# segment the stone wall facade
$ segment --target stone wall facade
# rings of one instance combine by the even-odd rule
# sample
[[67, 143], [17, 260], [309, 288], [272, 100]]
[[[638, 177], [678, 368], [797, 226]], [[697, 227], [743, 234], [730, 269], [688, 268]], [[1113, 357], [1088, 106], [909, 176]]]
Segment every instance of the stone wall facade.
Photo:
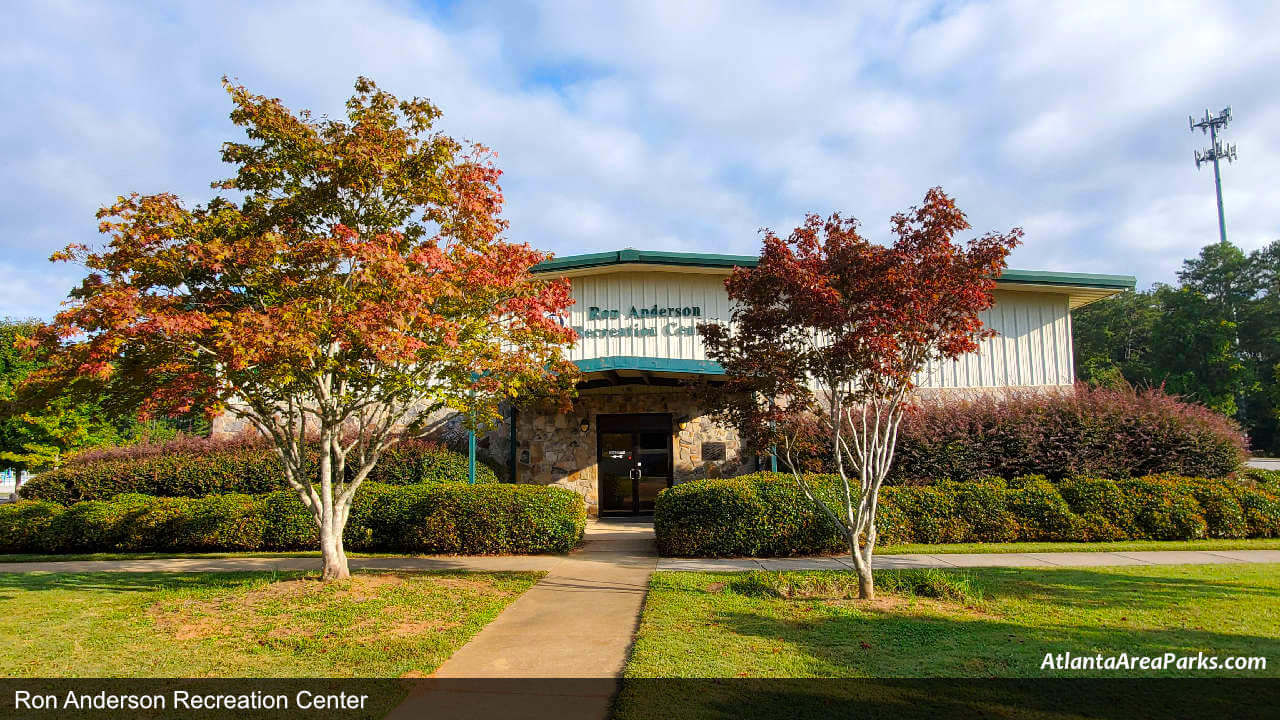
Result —
[[[516, 480], [521, 483], [554, 484], [572, 489], [585, 496], [590, 514], [598, 513], [597, 437], [598, 416], [604, 414], [666, 413], [672, 414], [673, 484], [708, 477], [731, 477], [756, 470], [757, 458], [744, 452], [736, 431], [714, 423], [685, 389], [633, 385], [622, 386], [585, 390], [574, 401], [572, 411], [567, 413], [549, 409], [522, 409], [517, 416]], [[506, 467], [509, 458], [510, 426], [502, 425], [481, 440], [481, 447], [494, 462]], [[724, 457], [721, 461], [703, 458], [703, 443], [724, 443]]]
[[[603, 414], [665, 413], [672, 415], [672, 472], [674, 484], [709, 477], [730, 477], [758, 470], [756, 457], [744, 452], [736, 431], [713, 422], [686, 389], [637, 385], [624, 385], [613, 387], [582, 390], [567, 413], [549, 407], [521, 409], [517, 415], [516, 479], [518, 483], [557, 484], [584, 495], [590, 514], [598, 513], [599, 478], [597, 472], [597, 418]], [[508, 420], [478, 439], [478, 452], [502, 469], [498, 477], [504, 482], [510, 479], [510, 426]], [[444, 410], [433, 414], [435, 433], [457, 445], [466, 435], [455, 412]], [[212, 436], [226, 440], [254, 429], [247, 423], [226, 412], [214, 421]], [[723, 459], [703, 458], [704, 443], [723, 443]]]

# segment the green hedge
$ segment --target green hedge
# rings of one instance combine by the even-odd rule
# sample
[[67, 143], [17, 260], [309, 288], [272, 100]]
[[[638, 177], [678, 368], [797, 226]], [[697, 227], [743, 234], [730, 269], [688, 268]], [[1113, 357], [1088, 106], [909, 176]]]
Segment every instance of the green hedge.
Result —
[[[161, 497], [190, 497], [234, 493], [261, 494], [285, 488], [282, 466], [272, 449], [242, 446], [213, 449], [200, 453], [182, 452], [134, 458], [102, 460], [72, 464], [39, 475], [23, 485], [21, 494], [24, 499], [50, 501], [62, 504], [93, 500], [105, 500], [124, 493], [139, 493]], [[468, 482], [468, 459], [461, 454], [431, 442], [407, 442], [393, 447], [384, 453], [367, 480], [376, 483], [407, 485], [428, 482]], [[490, 467], [477, 462], [476, 483], [497, 483], [497, 477]]]
[[[311, 550], [319, 545], [313, 517], [292, 492], [282, 491], [263, 495], [230, 494], [193, 498], [158, 497], [129, 493], [106, 500], [82, 501], [66, 507], [49, 501], [22, 501], [0, 506], [0, 552], [62, 553], [116, 551], [187, 552], [211, 551]], [[402, 486], [366, 482], [357, 493], [344, 536], [347, 549], [434, 553], [485, 554], [567, 552], [581, 541], [585, 525], [585, 505], [581, 495], [560, 487], [503, 484], [469, 485], [431, 483]]]
[[[991, 478], [961, 483], [945, 481], [931, 485], [885, 487], [881, 491], [877, 524], [880, 544], [1039, 541], [1092, 541], [1138, 539], [1170, 539], [1280, 537], [1280, 480], [1253, 474], [1248, 480], [1191, 478], [1166, 475], [1123, 480], [1076, 478], [1051, 483], [1039, 475], [1007, 480]], [[848, 546], [832, 521], [803, 497], [791, 475], [759, 473], [735, 478], [705, 480], [678, 485], [659, 494], [655, 512], [655, 528], [659, 553], [668, 556], [783, 556], [848, 551]], [[841, 487], [836, 476], [810, 476], [818, 493], [837, 503]]]

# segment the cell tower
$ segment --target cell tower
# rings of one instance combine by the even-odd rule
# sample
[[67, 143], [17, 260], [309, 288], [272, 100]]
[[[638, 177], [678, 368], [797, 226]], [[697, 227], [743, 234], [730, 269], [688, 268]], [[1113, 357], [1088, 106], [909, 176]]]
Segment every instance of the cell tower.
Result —
[[1212, 162], [1214, 170], [1220, 240], [1223, 244], [1227, 242], [1226, 238], [1219, 163], [1219, 159], [1225, 159], [1229, 162], [1233, 162], [1237, 156], [1235, 144], [1223, 144], [1218, 139], [1218, 131], [1225, 128], [1231, 120], [1231, 109], [1228, 105], [1217, 116], [1206, 109], [1203, 118], [1197, 122], [1189, 115], [1189, 125], [1192, 132], [1197, 128], [1211, 136], [1211, 147], [1203, 152], [1196, 150], [1195, 155], [1195, 162], [1198, 170], [1202, 163]]

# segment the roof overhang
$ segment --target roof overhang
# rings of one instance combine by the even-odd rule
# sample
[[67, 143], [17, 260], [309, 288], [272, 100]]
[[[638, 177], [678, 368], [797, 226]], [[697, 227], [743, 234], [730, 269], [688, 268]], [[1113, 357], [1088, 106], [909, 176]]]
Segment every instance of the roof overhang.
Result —
[[1067, 294], [1069, 309], [1074, 309], [1121, 292], [1136, 288], [1135, 276], [1006, 269], [997, 280], [997, 288], [1003, 290], [1062, 294]]
[[[575, 255], [554, 258], [535, 265], [531, 271], [541, 274], [554, 274], [565, 277], [633, 271], [638, 272], [662, 271], [727, 275], [735, 267], [753, 267], [759, 262], [756, 256], [623, 249], [616, 251]], [[1006, 269], [997, 280], [997, 288], [1003, 290], [1067, 295], [1069, 307], [1073, 309], [1136, 287], [1135, 276]]]
[[653, 390], [676, 387], [695, 379], [701, 379], [716, 382], [725, 380], [724, 371], [718, 363], [703, 360], [630, 356], [608, 356], [574, 361], [583, 375], [578, 386], [580, 390], [588, 390], [621, 386], [652, 386]]
[[586, 374], [602, 372], [621, 372], [625, 373], [646, 372], [661, 375], [698, 375], [721, 376], [725, 374], [723, 368], [716, 362], [705, 360], [670, 358], [660, 358], [637, 356], [608, 356], [574, 361], [582, 373]]

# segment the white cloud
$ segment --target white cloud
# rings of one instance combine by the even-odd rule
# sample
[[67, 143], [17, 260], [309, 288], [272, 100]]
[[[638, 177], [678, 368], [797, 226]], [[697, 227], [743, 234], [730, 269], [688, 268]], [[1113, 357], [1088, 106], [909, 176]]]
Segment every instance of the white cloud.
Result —
[[1217, 235], [1211, 179], [1190, 164], [1191, 153], [1203, 140], [1186, 132], [1182, 117], [1203, 107], [1233, 103], [1238, 118], [1228, 134], [1240, 147], [1241, 162], [1226, 169], [1224, 185], [1231, 238], [1250, 248], [1280, 236], [1280, 191], [1272, 180], [1280, 155], [1280, 102], [1269, 92], [1280, 49], [1267, 30], [1280, 20], [1277, 5], [1220, 4], [1209, 17], [1190, 5], [1106, 3], [895, 3], [872, 7], [832, 4], [678, 3], [466, 4], [442, 11], [397, 1], [354, 4], [334, 1], [308, 3], [195, 3], [149, 9], [127, 3], [18, 5], [0, 35], [0, 87], [12, 101], [0, 111], [0, 140], [7, 168], [0, 180], [0, 314], [52, 314], [58, 297], [43, 286], [74, 281], [43, 261], [57, 246], [96, 239], [92, 212], [121, 192], [172, 190], [196, 202], [209, 196], [208, 182], [229, 173], [219, 162], [219, 143], [238, 136], [217, 79], [224, 73], [296, 107], [337, 114], [355, 76], [365, 73], [396, 94], [429, 96], [444, 108], [444, 130], [485, 143], [499, 152], [512, 236], [563, 254], [629, 246], [743, 253], [754, 251], [762, 224], [785, 233], [808, 211], [840, 210], [860, 217], [872, 237], [885, 237], [889, 215], [919, 200], [926, 188], [940, 184], [956, 196], [978, 232], [1024, 225], [1028, 244], [1014, 253], [1015, 266], [1137, 274], [1142, 282], [1170, 279], [1180, 260]]
[[0, 316], [18, 319], [47, 318], [58, 310], [69, 289], [79, 281], [79, 275], [70, 266], [30, 267], [19, 267], [7, 262], [0, 262], [0, 308], [4, 309]]

